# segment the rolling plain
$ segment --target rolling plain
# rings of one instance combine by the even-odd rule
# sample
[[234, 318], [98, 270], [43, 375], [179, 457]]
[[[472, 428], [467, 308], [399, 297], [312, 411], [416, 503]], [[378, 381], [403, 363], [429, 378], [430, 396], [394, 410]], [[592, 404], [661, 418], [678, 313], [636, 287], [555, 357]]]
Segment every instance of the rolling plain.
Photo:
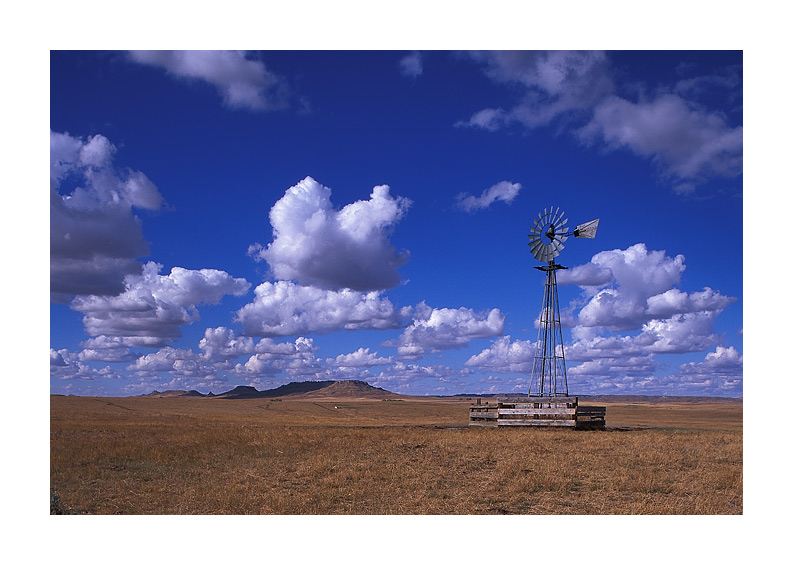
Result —
[[167, 395], [117, 398], [50, 396], [50, 480], [67, 514], [436, 514], [743, 514], [743, 402], [700, 399], [696, 401], [597, 400], [607, 408], [606, 430], [468, 427], [469, 397], [414, 397], [340, 390], [270, 398], [171, 397]]

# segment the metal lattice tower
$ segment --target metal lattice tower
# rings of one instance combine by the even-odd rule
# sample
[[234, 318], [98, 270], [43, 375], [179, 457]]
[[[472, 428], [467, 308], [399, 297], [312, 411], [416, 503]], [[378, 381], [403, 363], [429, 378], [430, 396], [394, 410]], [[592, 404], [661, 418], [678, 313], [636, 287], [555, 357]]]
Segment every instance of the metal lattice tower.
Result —
[[546, 278], [542, 310], [540, 314], [538, 335], [529, 394], [531, 396], [547, 396], [568, 395], [568, 389], [559, 306], [556, 273], [558, 269], [567, 269], [551, 260], [547, 266], [535, 267], [536, 269], [546, 272]]
[[[529, 247], [535, 258], [548, 264], [534, 268], [546, 272], [544, 296], [539, 321], [539, 328], [529, 392], [529, 396], [545, 397], [568, 396], [568, 388], [559, 305], [556, 271], [568, 268], [555, 263], [554, 259], [558, 256], [570, 234], [567, 226], [568, 218], [563, 218], [564, 213], [552, 206], [550, 211], [546, 208], [533, 223], [529, 236]], [[571, 235], [578, 238], [594, 238], [599, 223], [598, 219], [578, 226]]]

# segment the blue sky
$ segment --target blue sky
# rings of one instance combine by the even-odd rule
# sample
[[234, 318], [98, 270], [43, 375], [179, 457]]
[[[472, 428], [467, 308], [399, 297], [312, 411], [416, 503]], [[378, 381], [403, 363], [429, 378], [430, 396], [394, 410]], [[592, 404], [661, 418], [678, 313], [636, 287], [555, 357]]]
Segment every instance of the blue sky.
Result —
[[531, 221], [544, 207], [559, 206], [574, 224], [601, 218], [596, 239], [571, 239], [557, 261], [570, 269], [559, 273], [570, 394], [743, 395], [743, 55], [738, 51], [568, 52], [333, 51], [191, 52], [53, 51], [50, 55], [50, 319], [51, 393], [129, 396], [167, 388], [222, 392], [242, 384], [268, 389], [296, 380], [359, 379], [402, 394], [528, 392], [544, 278], [526, 244]]

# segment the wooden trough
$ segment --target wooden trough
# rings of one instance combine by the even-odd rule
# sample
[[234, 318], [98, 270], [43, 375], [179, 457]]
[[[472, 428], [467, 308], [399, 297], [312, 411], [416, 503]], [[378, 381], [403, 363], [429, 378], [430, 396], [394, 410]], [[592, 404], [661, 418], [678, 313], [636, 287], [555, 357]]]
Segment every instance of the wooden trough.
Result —
[[526, 397], [502, 398], [493, 403], [488, 402], [482, 403], [480, 399], [469, 407], [469, 426], [526, 426], [567, 427], [582, 429], [604, 428], [606, 407], [596, 406], [580, 406], [577, 397], [566, 396], [546, 397]]

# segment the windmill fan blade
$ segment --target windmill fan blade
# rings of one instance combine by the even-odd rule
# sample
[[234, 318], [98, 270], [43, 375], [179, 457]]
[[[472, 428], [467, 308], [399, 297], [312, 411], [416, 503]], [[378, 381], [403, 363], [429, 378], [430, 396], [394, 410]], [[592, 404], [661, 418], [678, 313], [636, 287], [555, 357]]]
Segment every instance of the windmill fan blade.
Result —
[[597, 219], [592, 221], [582, 224], [576, 227], [574, 231], [574, 236], [580, 238], [594, 238], [599, 224], [599, 219]]
[[566, 225], [569, 219], [570, 218], [564, 218], [564, 220], [559, 223], [556, 227], [556, 234], [563, 242], [570, 234], [569, 229]]

